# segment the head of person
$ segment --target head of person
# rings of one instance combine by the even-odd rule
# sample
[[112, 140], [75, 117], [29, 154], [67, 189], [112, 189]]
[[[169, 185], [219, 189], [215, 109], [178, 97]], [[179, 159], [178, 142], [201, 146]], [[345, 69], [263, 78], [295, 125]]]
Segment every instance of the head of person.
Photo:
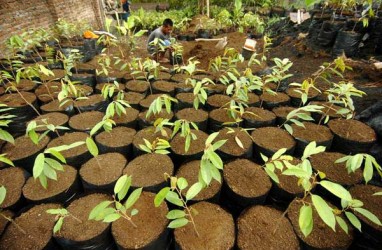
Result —
[[167, 18], [163, 21], [162, 28], [162, 32], [165, 34], [167, 34], [171, 33], [173, 26], [173, 21], [171, 19]]

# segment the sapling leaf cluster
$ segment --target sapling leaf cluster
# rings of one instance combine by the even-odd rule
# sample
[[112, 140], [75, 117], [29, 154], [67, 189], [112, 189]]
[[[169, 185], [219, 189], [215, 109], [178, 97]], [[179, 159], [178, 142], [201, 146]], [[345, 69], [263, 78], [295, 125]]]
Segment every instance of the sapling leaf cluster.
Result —
[[65, 218], [69, 217], [74, 219], [80, 223], [82, 223], [82, 221], [70, 213], [64, 208], [59, 208], [57, 209], [50, 209], [46, 210], [47, 213], [52, 215], [56, 215], [55, 219], [56, 221], [55, 225], [53, 229], [53, 234], [55, 234], [59, 233], [63, 225], [64, 221]]
[[167, 113], [171, 113], [171, 103], [177, 103], [178, 101], [178, 100], [166, 94], [163, 94], [155, 99], [150, 105], [148, 110], [146, 114], [146, 118], [148, 118], [152, 115], [160, 114], [162, 111], [164, 107]]
[[113, 201], [103, 201], [93, 208], [89, 215], [89, 220], [104, 221], [102, 222], [109, 223], [115, 221], [121, 218], [125, 219], [135, 227], [138, 226], [132, 221], [133, 216], [137, 215], [139, 211], [133, 207], [138, 200], [142, 192], [142, 188], [138, 188], [133, 191], [127, 196], [128, 193], [131, 186], [132, 179], [131, 176], [123, 175], [117, 181], [114, 187]]

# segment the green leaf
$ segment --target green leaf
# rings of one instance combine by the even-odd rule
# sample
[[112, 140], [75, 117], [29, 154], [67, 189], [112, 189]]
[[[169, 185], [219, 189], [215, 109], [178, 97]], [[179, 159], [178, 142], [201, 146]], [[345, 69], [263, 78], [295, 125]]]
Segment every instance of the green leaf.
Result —
[[347, 234], [348, 234], [348, 226], [346, 222], [345, 223], [345, 219], [344, 221], [340, 216], [336, 216], [336, 220], [339, 225], [343, 231]]
[[345, 188], [340, 185], [339, 184], [324, 180], [322, 181], [320, 181], [320, 185], [336, 196], [347, 201], [351, 201], [352, 200], [352, 196], [351, 195]]
[[128, 209], [134, 205], [139, 198], [142, 192], [142, 188], [137, 188], [139, 189], [134, 190], [130, 195], [127, 200], [125, 204], [125, 208]]
[[189, 221], [185, 218], [178, 218], [180, 219], [176, 219], [172, 221], [171, 222], [168, 226], [168, 228], [179, 228], [184, 226], [188, 224]]
[[154, 199], [154, 203], [155, 207], [159, 207], [165, 198], [166, 198], [167, 194], [170, 190], [170, 188], [168, 187], [164, 187], [166, 188], [161, 189], [156, 195]]
[[298, 167], [291, 167], [282, 172], [283, 175], [294, 176], [301, 178], [310, 178], [310, 174], [306, 171]]
[[268, 157], [264, 155], [261, 153], [260, 154], [261, 157], [264, 162], [264, 163], [268, 161]]
[[55, 157], [63, 163], [66, 163], [66, 159], [64, 157], [61, 153], [55, 150], [51, 149], [50, 148], [49, 153]]
[[8, 132], [4, 130], [0, 129], [0, 140], [3, 140], [8, 142], [14, 144], [14, 139], [12, 135]]
[[277, 159], [287, 151], [287, 148], [282, 148], [280, 149], [273, 155], [271, 159], [274, 160], [276, 160]]
[[361, 222], [359, 220], [353, 213], [349, 212], [345, 212], [346, 217], [347, 217], [351, 224], [361, 232], [362, 232], [361, 229]]
[[214, 151], [218, 149], [225, 144], [227, 140], [220, 140], [216, 142], [213, 144], [213, 149]]
[[199, 194], [203, 187], [202, 183], [198, 182], [196, 183], [194, 183], [188, 190], [186, 194], [186, 198], [187, 202], [188, 200], [192, 200], [193, 198]]
[[113, 214], [108, 214], [103, 220], [103, 222], [108, 223], [118, 220], [118, 219], [122, 216], [116, 213], [111, 213]]
[[86, 140], [86, 144], [89, 151], [94, 157], [97, 157], [99, 152], [98, 149], [97, 145], [96, 144], [92, 138], [91, 137], [87, 137]]
[[174, 209], [176, 210], [173, 210], [169, 211], [167, 215], [166, 214], [166, 218], [172, 220], [185, 217], [186, 215], [186, 213], [182, 210]]
[[266, 173], [267, 173], [270, 178], [276, 183], [278, 184], [279, 183], [279, 179], [278, 177], [274, 172], [267, 168], [264, 168]]
[[312, 195], [312, 201], [314, 206], [323, 222], [333, 229], [334, 232], [335, 230], [335, 226], [336, 222], [335, 217], [332, 210], [326, 202], [326, 201], [321, 198], [320, 196], [316, 195]]
[[36, 157], [33, 169], [33, 176], [35, 179], [39, 177], [43, 172], [44, 168], [45, 157], [43, 153], [41, 153]]
[[382, 192], [376, 192], [378, 193], [374, 193], [373, 195], [378, 196], [382, 196]]
[[180, 177], [179, 179], [178, 177], [177, 184], [178, 188], [181, 190], [185, 189], [188, 185], [188, 183], [186, 179], [182, 177]]
[[219, 135], [219, 132], [215, 132], [210, 135], [209, 136], [206, 141], [205, 144], [206, 145], [210, 145], [215, 138]]
[[60, 217], [57, 221], [53, 229], [53, 233], [55, 234], [60, 231], [63, 224], [64, 218], [62, 217]]
[[100, 203], [95, 207], [93, 208], [89, 215], [89, 220], [93, 220], [97, 218], [101, 212], [111, 204], [112, 204], [112, 201], [104, 201]]
[[313, 211], [311, 206], [309, 204], [308, 206], [304, 205], [300, 208], [299, 221], [299, 226], [301, 230], [305, 237], [307, 237], [311, 232], [313, 228]]
[[219, 169], [223, 169], [223, 162], [221, 158], [220, 159], [219, 155], [214, 152], [211, 152], [209, 156], [210, 159], [212, 163], [215, 167]]
[[373, 170], [372, 159], [371, 161], [370, 157], [366, 157], [365, 162], [365, 164], [363, 174], [365, 181], [366, 184], [372, 179], [373, 175]]
[[382, 226], [381, 222], [378, 217], [377, 218], [374, 214], [367, 210], [363, 208], [354, 208], [355, 211], [361, 214], [371, 221], [372, 222], [380, 226]]
[[6, 195], [7, 192], [5, 187], [3, 186], [1, 186], [0, 189], [0, 205], [4, 202]]
[[136, 209], [132, 209], [130, 215], [133, 216], [137, 215], [139, 211]]
[[166, 196], [166, 200], [173, 204], [181, 207], [183, 206], [183, 202], [182, 201], [178, 196], [178, 194], [172, 191], [168, 191], [167, 195]]

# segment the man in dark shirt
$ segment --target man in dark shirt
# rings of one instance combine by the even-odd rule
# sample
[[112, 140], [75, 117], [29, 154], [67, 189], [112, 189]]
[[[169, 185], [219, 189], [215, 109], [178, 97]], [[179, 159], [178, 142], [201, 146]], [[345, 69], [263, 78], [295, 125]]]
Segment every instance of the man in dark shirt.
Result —
[[122, 2], [122, 6], [124, 13], [122, 14], [122, 18], [124, 21], [128, 21], [127, 20], [130, 15], [130, 4], [131, 4], [129, 0], [123, 0]]
[[[172, 50], [171, 46], [170, 37], [170, 35], [173, 27], [173, 21], [168, 18], [163, 21], [163, 22], [162, 26], [156, 29], [149, 35], [147, 45], [147, 49], [151, 56], [152, 55], [154, 59], [160, 62], [167, 62], [170, 60], [164, 57], [168, 50], [170, 54]], [[162, 46], [155, 44], [156, 40], [155, 41], [156, 37], [159, 44], [160, 42]]]

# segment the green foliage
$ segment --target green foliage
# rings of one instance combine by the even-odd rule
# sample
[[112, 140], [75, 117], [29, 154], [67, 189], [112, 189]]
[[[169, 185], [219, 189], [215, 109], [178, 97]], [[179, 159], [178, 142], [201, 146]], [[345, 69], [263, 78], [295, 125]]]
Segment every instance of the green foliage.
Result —
[[308, 106], [301, 107], [292, 111], [287, 115], [286, 120], [281, 126], [285, 126], [283, 127], [291, 134], [293, 134], [293, 128], [287, 123], [292, 123], [296, 125], [301, 127], [305, 127], [303, 123], [300, 121], [313, 121], [315, 120], [311, 117], [310, 113], [321, 113], [321, 109], [323, 109], [323, 107], [318, 105], [306, 105]]
[[166, 175], [166, 178], [170, 180], [170, 187], [166, 187], [160, 190], [155, 197], [154, 202], [155, 207], [159, 207], [162, 203], [165, 200], [176, 206], [181, 207], [183, 210], [176, 209], [170, 210], [166, 216], [171, 221], [168, 226], [170, 228], [178, 228], [182, 227], [186, 225], [190, 222], [193, 224], [195, 232], [198, 234], [195, 223], [193, 217], [197, 212], [196, 210], [187, 206], [187, 202], [193, 198], [200, 193], [204, 186], [202, 183], [198, 182], [194, 183], [185, 193], [185, 189], [188, 187], [188, 183], [186, 179], [182, 177], [179, 178]]
[[140, 144], [139, 146], [141, 150], [142, 150], [148, 153], [164, 154], [168, 154], [171, 152], [166, 149], [169, 149], [171, 147], [168, 141], [163, 139], [157, 138], [151, 143], [147, 140], [144, 138], [145, 145]]
[[382, 169], [374, 157], [368, 154], [364, 154], [360, 153], [361, 154], [351, 155], [345, 156], [335, 161], [335, 163], [339, 163], [346, 162], [346, 167], [348, 171], [348, 173], [353, 173], [359, 169], [363, 166], [363, 176], [366, 183], [367, 183], [372, 179], [374, 171], [375, 168], [381, 177], [382, 175]]
[[207, 78], [203, 78], [203, 79], [199, 81], [194, 79], [189, 78], [186, 80], [186, 84], [190, 84], [192, 86], [193, 90], [194, 98], [193, 105], [195, 109], [198, 109], [201, 102], [204, 105], [206, 103], [207, 99], [207, 86], [210, 84], [214, 84], [214, 83], [211, 79]]
[[228, 140], [220, 140], [213, 143], [217, 136], [218, 136], [219, 132], [214, 133], [210, 134], [205, 143], [205, 147], [203, 155], [201, 161], [199, 176], [199, 182], [206, 186], [210, 184], [213, 178], [214, 179], [221, 183], [221, 174], [219, 170], [223, 170], [223, 162], [219, 155], [215, 151], [225, 144], [224, 143]]
[[277, 84], [276, 92], [279, 89], [281, 82], [293, 76], [293, 74], [289, 74], [287, 73], [293, 64], [288, 58], [281, 59], [277, 58], [272, 59], [275, 63], [275, 65], [270, 69], [272, 69], [272, 73], [265, 76], [265, 83], [273, 83]]
[[132, 221], [132, 217], [138, 214], [138, 210], [132, 207], [138, 200], [142, 192], [142, 188], [135, 189], [128, 197], [127, 195], [131, 186], [131, 182], [132, 180], [131, 176], [123, 175], [117, 181], [114, 187], [113, 201], [103, 201], [93, 208], [89, 215], [89, 220], [104, 221], [102, 222], [109, 223], [115, 221], [121, 218], [123, 218], [131, 223], [135, 227], [137, 227], [135, 223]]
[[7, 114], [6, 112], [11, 110], [14, 108], [10, 108], [5, 104], [0, 103], [0, 140], [6, 141], [10, 143], [14, 144], [14, 139], [12, 135], [10, 133], [3, 129], [3, 128], [7, 128], [10, 122], [11, 123], [12, 122], [12, 118], [14, 118], [17, 116]]
[[[46, 119], [41, 119], [43, 120], [38, 121], [42, 123], [42, 124], [38, 126], [36, 121], [32, 121], [28, 123], [26, 130], [26, 136], [27, 136], [31, 139], [34, 144], [38, 145], [41, 140], [50, 132], [53, 132], [58, 133], [59, 130], [69, 130], [69, 128], [62, 126], [56, 126], [52, 124], [48, 123]], [[39, 134], [36, 131], [36, 129], [40, 129], [41, 128], [46, 129], [43, 133]]]
[[53, 230], [53, 234], [55, 234], [59, 233], [61, 229], [65, 218], [69, 217], [74, 219], [78, 221], [80, 223], [82, 223], [82, 221], [78, 219], [78, 218], [71, 214], [64, 208], [60, 208], [56, 209], [50, 209], [46, 210], [47, 213], [52, 215], [56, 215], [56, 219], [55, 217], [56, 222], [54, 227]]
[[146, 114], [146, 118], [150, 117], [153, 114], [158, 114], [161, 112], [164, 107], [167, 113], [171, 113], [171, 102], [177, 103], [178, 101], [178, 100], [166, 94], [163, 94], [155, 99], [150, 105], [148, 110]]
[[[45, 149], [43, 153], [39, 153], [36, 158], [34, 163], [33, 170], [33, 175], [34, 179], [39, 179], [41, 185], [46, 189], [48, 184], [47, 181], [49, 179], [57, 181], [57, 175], [56, 171], [65, 171], [61, 163], [66, 163], [66, 160], [60, 152], [74, 148], [84, 144], [84, 142], [76, 142], [69, 145], [63, 145], [55, 147]], [[48, 157], [45, 155], [49, 155], [49, 154], [55, 158]]]
[[4, 202], [6, 195], [7, 192], [5, 187], [3, 186], [1, 186], [0, 189], [0, 205]]

